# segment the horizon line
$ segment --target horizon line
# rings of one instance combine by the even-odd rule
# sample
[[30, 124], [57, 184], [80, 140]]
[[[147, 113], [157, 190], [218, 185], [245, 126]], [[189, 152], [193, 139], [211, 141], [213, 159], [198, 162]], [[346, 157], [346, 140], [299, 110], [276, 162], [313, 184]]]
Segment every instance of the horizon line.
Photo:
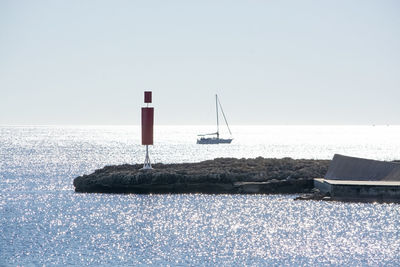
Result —
[[[229, 126], [400, 126], [400, 124], [233, 124]], [[120, 127], [125, 126], [123, 127], [130, 126], [141, 126], [141, 124], [0, 124], [0, 127], [30, 127], [53, 126], [111, 126]], [[155, 124], [154, 127], [161, 126], [215, 126], [215, 124]]]

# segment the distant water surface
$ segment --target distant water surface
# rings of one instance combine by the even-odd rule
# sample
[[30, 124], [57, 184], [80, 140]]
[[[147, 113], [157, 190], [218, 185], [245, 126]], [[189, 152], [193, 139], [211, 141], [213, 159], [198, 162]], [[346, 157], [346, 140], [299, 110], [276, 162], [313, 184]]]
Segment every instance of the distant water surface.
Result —
[[[45, 264], [70, 265], [94, 264], [109, 265], [139, 264], [148, 265], [290, 265], [337, 265], [398, 266], [400, 262], [400, 204], [369, 204], [309, 201], [305, 202], [292, 201], [294, 196], [272, 195], [134, 195], [80, 194], [74, 193], [72, 184], [73, 178], [110, 164], [141, 163], [144, 159], [144, 150], [140, 143], [140, 127], [134, 126], [0, 126], [0, 265], [41, 265]], [[212, 126], [157, 126], [155, 133], [155, 144], [150, 150], [152, 161], [167, 163], [178, 162], [193, 162], [220, 157], [281, 157], [329, 159], [336, 153], [385, 160], [400, 159], [400, 126], [232, 126], [234, 140], [231, 145], [195, 145], [196, 134], [216, 131]]]

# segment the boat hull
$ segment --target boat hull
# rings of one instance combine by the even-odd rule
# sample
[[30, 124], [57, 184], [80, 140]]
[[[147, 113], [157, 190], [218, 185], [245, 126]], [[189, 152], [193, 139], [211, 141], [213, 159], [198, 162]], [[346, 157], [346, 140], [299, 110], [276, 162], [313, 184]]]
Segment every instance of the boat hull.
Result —
[[201, 138], [197, 140], [197, 144], [229, 144], [231, 143], [233, 139], [229, 139], [213, 138]]

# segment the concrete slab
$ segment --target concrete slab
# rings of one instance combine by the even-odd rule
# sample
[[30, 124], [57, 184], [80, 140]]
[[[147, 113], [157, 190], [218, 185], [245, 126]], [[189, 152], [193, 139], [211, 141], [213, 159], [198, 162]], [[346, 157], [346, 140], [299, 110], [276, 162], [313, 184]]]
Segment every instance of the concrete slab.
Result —
[[356, 185], [360, 186], [364, 185], [373, 186], [400, 186], [400, 181], [364, 181], [344, 180], [335, 180], [321, 179], [317, 179], [320, 181], [331, 184], [332, 185]]
[[328, 180], [363, 181], [400, 181], [400, 163], [373, 160], [361, 158], [352, 157], [335, 154], [331, 162], [327, 173], [324, 178]]
[[321, 179], [314, 179], [314, 185], [321, 193], [326, 194], [330, 196], [332, 200], [352, 201], [381, 202], [400, 202], [400, 182], [379, 182], [363, 181], [359, 182], [355, 181], [336, 181]]

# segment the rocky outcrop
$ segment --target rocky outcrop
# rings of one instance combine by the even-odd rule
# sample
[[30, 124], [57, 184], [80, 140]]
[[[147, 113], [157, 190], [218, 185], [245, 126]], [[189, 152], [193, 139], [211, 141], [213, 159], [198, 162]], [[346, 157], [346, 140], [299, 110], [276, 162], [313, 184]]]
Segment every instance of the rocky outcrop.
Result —
[[125, 193], [210, 193], [214, 194], [223, 193], [235, 194], [240, 193], [248, 194], [261, 193], [300, 193], [309, 192], [313, 187], [313, 178], [323, 177], [328, 169], [329, 160], [309, 160], [303, 159], [295, 160], [290, 158], [276, 159], [267, 159], [260, 157], [253, 159], [218, 158], [197, 163], [169, 164], [153, 164], [153, 170], [141, 170], [142, 164], [131, 165], [107, 166], [89, 175], [84, 175], [74, 179], [75, 192]]

